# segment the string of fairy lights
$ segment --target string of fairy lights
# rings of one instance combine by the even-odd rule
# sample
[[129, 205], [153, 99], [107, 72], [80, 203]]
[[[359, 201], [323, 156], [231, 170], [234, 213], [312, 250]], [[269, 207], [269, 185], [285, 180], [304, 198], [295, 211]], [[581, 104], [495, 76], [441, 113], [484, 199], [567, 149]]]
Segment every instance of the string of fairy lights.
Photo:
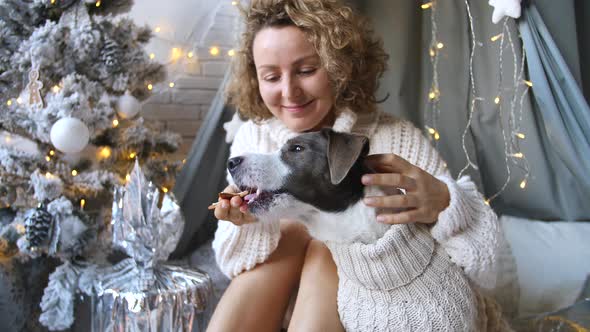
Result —
[[[186, 64], [199, 62], [199, 56], [198, 49], [195, 45], [191, 45], [187, 42], [183, 43], [175, 40], [169, 40], [164, 37], [166, 29], [160, 25], [156, 25], [153, 30], [154, 38], [167, 43], [173, 45], [167, 55], [163, 56], [157, 56], [155, 52], [150, 52], [148, 56], [150, 60], [158, 61], [165, 66], [175, 65], [184, 63]], [[205, 47], [209, 55], [214, 58], [233, 57], [236, 53], [235, 49], [231, 48], [225, 48], [219, 45], [210, 45]], [[173, 79], [164, 83], [159, 83], [145, 82], [145, 87], [152, 95], [176, 88], [176, 83]], [[111, 148], [107, 146], [97, 147], [96, 159], [100, 161], [110, 158], [113, 152]], [[18, 97], [10, 98], [5, 102], [8, 107], [20, 105], [26, 102], [19, 95]], [[56, 152], [53, 148], [46, 152], [44, 159], [48, 163], [52, 162], [56, 156]], [[120, 125], [121, 119], [115, 114], [111, 124], [114, 129]], [[8, 144], [14, 139], [10, 133], [4, 132], [4, 141]], [[127, 157], [130, 161], [134, 161], [137, 156], [137, 152], [129, 151]], [[49, 90], [56, 94], [60, 92], [61, 88], [59, 85], [55, 85]], [[58, 176], [47, 171], [44, 176], [50, 180]], [[72, 169], [70, 173], [72, 177], [78, 176], [80, 172], [76, 169]], [[81, 198], [79, 202], [81, 210], [86, 204], [86, 198]], [[99, 8], [102, 4], [102, 0], [97, 0], [94, 5]], [[50, 0], [50, 5], [56, 5], [59, 0]], [[231, 6], [237, 6], [240, 1], [231, 1]], [[128, 172], [125, 177], [125, 182], [130, 181], [130, 175]], [[162, 186], [161, 190], [166, 193], [170, 190]], [[183, 164], [187, 161], [183, 158], [182, 162]]]
[[[499, 67], [497, 92], [492, 100], [486, 99], [477, 92], [473, 64], [477, 48], [483, 46], [483, 42], [479, 41], [474, 26], [474, 21], [470, 5], [468, 0], [464, 0], [465, 8], [469, 22], [469, 33], [471, 40], [471, 46], [469, 58], [469, 71], [470, 95], [468, 119], [462, 134], [461, 143], [466, 160], [466, 164], [459, 173], [458, 178], [470, 169], [479, 170], [477, 163], [472, 160], [466, 145], [466, 139], [471, 127], [473, 117], [482, 103], [494, 103], [499, 114], [502, 137], [504, 145], [504, 158], [507, 176], [504, 182], [496, 192], [485, 199], [485, 203], [488, 204], [506, 190], [513, 176], [511, 165], [519, 168], [524, 174], [519, 183], [519, 187], [524, 190], [527, 185], [530, 174], [529, 162], [520, 148], [520, 144], [527, 137], [522, 131], [523, 105], [529, 89], [534, 85], [525, 78], [524, 68], [525, 54], [523, 47], [519, 63], [514, 38], [508, 24], [508, 18], [503, 19], [502, 32], [489, 38], [490, 42], [498, 44], [499, 50], [498, 63]], [[439, 141], [441, 136], [437, 128], [437, 122], [441, 114], [440, 103], [442, 96], [439, 83], [439, 61], [440, 53], [445, 46], [438, 33], [437, 0], [420, 4], [421, 10], [430, 10], [431, 32], [431, 38], [428, 49], [432, 72], [431, 86], [428, 95], [427, 115], [425, 114], [426, 130], [434, 141]], [[503, 88], [504, 80], [503, 72], [504, 68], [503, 58], [506, 44], [511, 51], [513, 66], [512, 85], [508, 88]], [[503, 100], [509, 100], [509, 109], [506, 113]], [[503, 125], [507, 122], [508, 128]]]

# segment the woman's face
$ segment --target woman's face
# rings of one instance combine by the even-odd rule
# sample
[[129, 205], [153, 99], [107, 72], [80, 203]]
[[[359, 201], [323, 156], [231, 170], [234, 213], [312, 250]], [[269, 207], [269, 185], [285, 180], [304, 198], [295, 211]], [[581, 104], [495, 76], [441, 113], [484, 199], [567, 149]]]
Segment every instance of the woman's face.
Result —
[[303, 32], [295, 26], [265, 28], [258, 32], [253, 43], [253, 54], [259, 85], [259, 91], [264, 103], [271, 113], [281, 121], [290, 129], [296, 132], [320, 129], [324, 125], [328, 125], [332, 118], [329, 114], [333, 105], [333, 94], [327, 71], [321, 66], [320, 59], [312, 45], [306, 38]]

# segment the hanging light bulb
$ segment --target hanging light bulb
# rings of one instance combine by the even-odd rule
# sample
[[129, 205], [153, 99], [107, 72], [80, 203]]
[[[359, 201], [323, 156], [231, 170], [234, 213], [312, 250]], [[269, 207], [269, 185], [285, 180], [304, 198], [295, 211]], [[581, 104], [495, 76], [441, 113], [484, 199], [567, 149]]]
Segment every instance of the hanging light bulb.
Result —
[[521, 189], [525, 189], [525, 188], [527, 184], [526, 179], [524, 180], [522, 180], [521, 184], [520, 182], [520, 187]]
[[491, 41], [494, 42], [503, 37], [503, 33], [499, 33], [501, 34], [498, 34], [490, 38]]
[[420, 6], [421, 8], [421, 9], [425, 10], [431, 8], [433, 4], [432, 2], [427, 2], [429, 3], [425, 3]]

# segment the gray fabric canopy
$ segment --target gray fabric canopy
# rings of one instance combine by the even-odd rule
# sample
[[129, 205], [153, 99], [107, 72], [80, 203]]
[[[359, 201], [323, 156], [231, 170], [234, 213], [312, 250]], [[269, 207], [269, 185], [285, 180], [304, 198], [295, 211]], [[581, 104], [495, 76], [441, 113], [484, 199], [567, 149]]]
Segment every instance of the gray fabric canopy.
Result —
[[[527, 138], [518, 142], [518, 148], [527, 158], [530, 170], [526, 188], [522, 190], [519, 185], [526, 175], [522, 162], [513, 158], [505, 159], [505, 138], [510, 141], [512, 133], [501, 133], [510, 126], [508, 113], [513, 95], [520, 96], [525, 86], [516, 86], [512, 79], [515, 65], [521, 71], [522, 52], [516, 22], [509, 18], [507, 28], [515, 44], [515, 60], [505, 35], [500, 72], [500, 42], [489, 39], [503, 32], [503, 23], [496, 24], [491, 23], [492, 9], [485, 1], [469, 1], [476, 39], [472, 40], [465, 0], [437, 1], [436, 18], [438, 39], [446, 45], [440, 51], [438, 71], [440, 85], [439, 114], [436, 128], [440, 133], [441, 140], [434, 142], [455, 177], [467, 162], [463, 146], [463, 133], [469, 117], [470, 103], [473, 93], [469, 72], [469, 55], [475, 42], [473, 64], [475, 96], [483, 98], [476, 106], [470, 127], [465, 136], [465, 147], [471, 159], [479, 166], [478, 170], [471, 168], [468, 172], [486, 196], [490, 197], [501, 189], [508, 176], [507, 164], [510, 168], [510, 181], [502, 193], [490, 203], [498, 213], [544, 220], [590, 220], [590, 206], [586, 203], [587, 191], [568, 170], [552, 162], [555, 146], [549, 146], [543, 138], [547, 133], [536, 104], [530, 103], [538, 93], [536, 79], [532, 79], [534, 86], [523, 102], [521, 126], [520, 130]], [[385, 110], [410, 120], [423, 129], [431, 110], [427, 95], [431, 87], [432, 70], [428, 48], [431, 36], [431, 12], [420, 8], [415, 2], [403, 0], [357, 2], [361, 10], [373, 20], [376, 30], [384, 39], [386, 50], [391, 55], [388, 72], [382, 80], [380, 95], [384, 96], [389, 93], [390, 97], [381, 107]], [[581, 158], [588, 158], [587, 154], [578, 154], [577, 168], [582, 169], [588, 160], [580, 162]], [[574, 4], [570, 2], [559, 2], [559, 7], [570, 7], [572, 13]], [[499, 106], [493, 101], [500, 92], [504, 95]], [[576, 138], [569, 138], [572, 145], [577, 145]], [[584, 109], [575, 109], [577, 114], [584, 113]], [[575, 41], [575, 31], [569, 31]], [[570, 56], [573, 62], [579, 58]], [[568, 135], [564, 131], [558, 135]]]

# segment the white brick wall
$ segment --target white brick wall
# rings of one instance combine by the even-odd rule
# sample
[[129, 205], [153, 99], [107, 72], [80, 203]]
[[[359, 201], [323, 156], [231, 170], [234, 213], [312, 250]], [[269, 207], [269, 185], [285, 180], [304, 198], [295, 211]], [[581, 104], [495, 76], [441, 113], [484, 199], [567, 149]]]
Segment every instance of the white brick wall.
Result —
[[[179, 158], [184, 158], [189, 151], [194, 139], [207, 112], [219, 88], [229, 64], [230, 57], [227, 52], [235, 46], [237, 37], [238, 10], [228, 1], [218, 7], [212, 23], [203, 35], [202, 42], [194, 41], [197, 47], [193, 58], [183, 64], [182, 74], [171, 79], [176, 85], [172, 88], [168, 88], [167, 83], [163, 85], [162, 90], [156, 93], [144, 103], [142, 113], [146, 119], [152, 119], [165, 122], [165, 128], [183, 135], [183, 143], [180, 150], [174, 155]], [[214, 56], [209, 53], [210, 46], [215, 46], [219, 48], [219, 55]], [[176, 68], [170, 70], [177, 72]]]

